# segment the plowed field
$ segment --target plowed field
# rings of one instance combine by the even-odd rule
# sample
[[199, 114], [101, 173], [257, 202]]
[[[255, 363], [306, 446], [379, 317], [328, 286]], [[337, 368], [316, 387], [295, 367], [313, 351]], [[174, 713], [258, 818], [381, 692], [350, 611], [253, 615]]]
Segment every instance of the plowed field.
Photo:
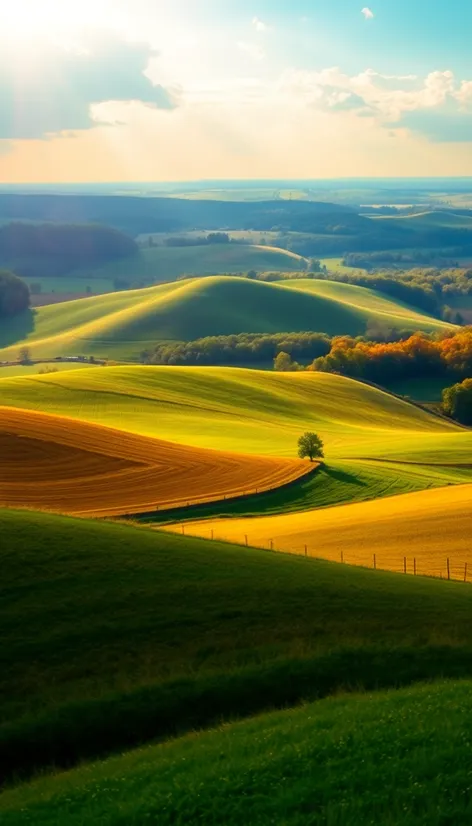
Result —
[[79, 515], [110, 516], [182, 505], [188, 502], [211, 501], [280, 486], [296, 479], [311, 470], [309, 463], [298, 460], [251, 456], [201, 449], [141, 436], [48, 414], [11, 408], [0, 408], [0, 506], [34, 508]]

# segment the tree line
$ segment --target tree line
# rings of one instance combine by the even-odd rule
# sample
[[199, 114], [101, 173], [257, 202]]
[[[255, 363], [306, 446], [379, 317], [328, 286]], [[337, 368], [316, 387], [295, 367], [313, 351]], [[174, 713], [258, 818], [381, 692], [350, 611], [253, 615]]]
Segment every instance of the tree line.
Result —
[[169, 343], [157, 345], [153, 350], [147, 350], [141, 353], [141, 362], [148, 364], [227, 366], [236, 365], [252, 365], [272, 362], [279, 352], [283, 351], [298, 359], [307, 363], [330, 352], [330, 339], [327, 335], [320, 333], [300, 333], [256, 334], [243, 333], [238, 335], [212, 336], [185, 343]]
[[41, 224], [14, 222], [0, 226], [0, 263], [24, 277], [63, 276], [74, 270], [89, 266], [100, 266], [108, 262], [132, 256], [137, 253], [138, 248], [134, 239], [117, 230], [110, 227], [91, 224]]
[[381, 384], [387, 381], [422, 377], [450, 376], [462, 380], [472, 374], [472, 326], [454, 333], [428, 335], [424, 333], [415, 333], [404, 340], [392, 342], [372, 342], [341, 335], [332, 339], [330, 352], [325, 356], [317, 357], [308, 369], [316, 371], [336, 373], [355, 378], [365, 379]]

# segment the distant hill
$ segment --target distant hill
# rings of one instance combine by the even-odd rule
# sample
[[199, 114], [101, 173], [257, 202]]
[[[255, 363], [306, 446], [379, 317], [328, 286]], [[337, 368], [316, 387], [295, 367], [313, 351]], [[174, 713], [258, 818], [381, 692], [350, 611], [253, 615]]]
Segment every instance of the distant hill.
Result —
[[422, 232], [435, 229], [468, 230], [472, 233], [472, 216], [465, 214], [460, 214], [450, 211], [432, 210], [405, 216], [398, 215], [392, 216], [378, 216], [373, 219], [386, 227], [390, 227], [394, 226], [403, 230], [418, 232]]
[[135, 282], [155, 283], [173, 280], [184, 274], [193, 275], [216, 275], [223, 272], [232, 273], [242, 273], [250, 270], [263, 271], [304, 271], [307, 266], [307, 259], [288, 251], [279, 248], [246, 244], [232, 243], [195, 246], [158, 246], [140, 249], [138, 254], [131, 258], [109, 263], [96, 268], [80, 269], [74, 272], [74, 278], [80, 277], [91, 282], [98, 278], [122, 279], [129, 282], [129, 287]]
[[0, 194], [0, 222], [15, 221], [48, 221], [56, 223], [91, 223], [106, 224], [131, 234], [229, 228], [240, 229], [270, 230], [275, 227], [287, 230], [298, 230], [310, 232], [323, 232], [326, 227], [335, 227], [341, 223], [355, 231], [368, 224], [368, 219], [362, 218], [351, 208], [329, 203], [294, 201], [263, 201], [250, 203], [229, 201], [189, 200], [174, 198], [145, 198], [122, 196]]
[[305, 279], [274, 283], [266, 283], [228, 276], [205, 277], [139, 290], [127, 291], [42, 307], [5, 322], [0, 332], [0, 360], [17, 359], [18, 347], [28, 345], [34, 358], [53, 358], [59, 355], [82, 354], [127, 359], [137, 358], [142, 351], [161, 340], [188, 341], [211, 335], [225, 335], [246, 332], [282, 332], [313, 331], [336, 335], [346, 334], [363, 335], [372, 322], [390, 329], [436, 331], [454, 327], [366, 288], [333, 282]]

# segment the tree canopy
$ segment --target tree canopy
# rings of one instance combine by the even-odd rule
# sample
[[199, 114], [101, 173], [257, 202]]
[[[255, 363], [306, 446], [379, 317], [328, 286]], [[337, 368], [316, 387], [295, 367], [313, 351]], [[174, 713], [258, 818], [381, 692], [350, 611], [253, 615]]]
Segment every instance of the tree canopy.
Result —
[[443, 397], [442, 406], [445, 413], [465, 425], [472, 425], [472, 379], [470, 378], [443, 390]]
[[13, 273], [7, 270], [0, 270], [0, 318], [6, 318], [14, 316], [28, 309], [30, 301], [30, 292], [28, 286], [23, 280]]
[[318, 434], [311, 432], [306, 432], [298, 439], [298, 454], [301, 459], [308, 458], [313, 462], [315, 458], [324, 458], [324, 445], [322, 440]]

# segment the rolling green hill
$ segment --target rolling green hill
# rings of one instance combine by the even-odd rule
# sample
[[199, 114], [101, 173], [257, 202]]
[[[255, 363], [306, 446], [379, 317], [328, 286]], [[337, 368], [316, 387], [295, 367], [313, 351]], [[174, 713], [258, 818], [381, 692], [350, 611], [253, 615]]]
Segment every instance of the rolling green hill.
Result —
[[463, 463], [470, 462], [471, 432], [387, 393], [346, 377], [321, 373], [276, 373], [234, 368], [212, 368], [157, 366], [131, 366], [86, 369], [55, 374], [0, 379], [2, 405], [40, 410], [190, 445], [250, 453], [295, 456], [298, 436], [306, 429], [318, 431], [324, 439], [328, 459], [393, 459], [405, 461]]
[[27, 512], [0, 511], [0, 563], [2, 567], [0, 613], [2, 665], [0, 672], [0, 766], [3, 777], [54, 764], [59, 766], [227, 719], [327, 695], [343, 688], [399, 685], [434, 676], [472, 676], [472, 591], [463, 585], [385, 574], [160, 533], [148, 529]]
[[454, 329], [450, 325], [380, 295], [373, 290], [334, 282], [305, 279], [274, 283], [267, 283], [232, 277], [215, 276], [167, 284], [142, 290], [114, 293], [40, 308], [4, 322], [0, 335], [0, 359], [16, 359], [19, 346], [28, 345], [34, 358], [45, 358], [79, 353], [128, 359], [137, 357], [141, 351], [162, 340], [191, 340], [210, 335], [224, 335], [245, 332], [280, 332], [313, 331], [331, 334], [363, 334], [371, 322], [390, 328], [431, 331]]
[[92, 822], [114, 826], [152, 822], [164, 826], [187, 826], [198, 823], [238, 826], [245, 822], [262, 826], [283, 822], [284, 826], [365, 826], [370, 823], [394, 826], [466, 826], [472, 817], [470, 798], [470, 756], [468, 745], [472, 736], [472, 682], [458, 682], [414, 687], [395, 692], [334, 697], [296, 709], [265, 715], [204, 734], [193, 734], [173, 742], [136, 751], [62, 775], [46, 777], [0, 796], [0, 809], [3, 826], [57, 826], [62, 823], [77, 826]]
[[182, 275], [202, 275], [246, 272], [253, 269], [257, 271], [304, 271], [308, 261], [303, 257], [279, 248], [246, 244], [210, 244], [201, 246], [177, 247], [158, 246], [140, 249], [138, 255], [133, 258], [114, 262], [95, 269], [74, 270], [73, 276], [90, 280], [120, 278], [131, 282], [143, 282], [154, 283], [171, 281]]

